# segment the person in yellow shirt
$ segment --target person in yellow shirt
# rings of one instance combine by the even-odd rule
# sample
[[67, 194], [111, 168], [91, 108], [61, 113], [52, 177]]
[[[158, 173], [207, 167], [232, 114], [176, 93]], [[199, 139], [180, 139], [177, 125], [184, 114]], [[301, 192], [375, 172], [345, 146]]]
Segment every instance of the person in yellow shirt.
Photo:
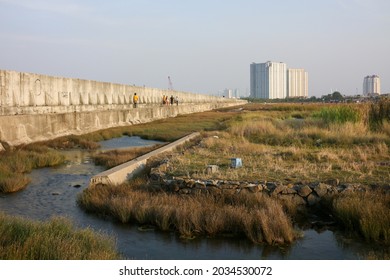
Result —
[[133, 101], [133, 107], [136, 108], [137, 108], [137, 106], [139, 98], [137, 94], [135, 93], [134, 92]]

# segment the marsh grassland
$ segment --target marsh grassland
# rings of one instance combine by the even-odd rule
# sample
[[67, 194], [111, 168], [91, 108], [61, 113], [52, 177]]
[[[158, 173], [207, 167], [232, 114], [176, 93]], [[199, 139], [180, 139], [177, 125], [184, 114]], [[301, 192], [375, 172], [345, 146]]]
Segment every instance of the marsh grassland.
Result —
[[163, 231], [177, 231], [182, 238], [193, 238], [197, 236], [205, 236], [214, 237], [220, 235], [243, 236], [255, 243], [284, 244], [291, 243], [299, 236], [299, 232], [294, 229], [290, 219], [283, 210], [281, 204], [267, 196], [259, 195], [226, 195], [220, 196], [206, 195], [180, 196], [163, 192], [157, 192], [145, 186], [146, 182], [142, 177], [130, 183], [120, 186], [113, 186], [95, 187], [85, 190], [77, 202], [87, 211], [94, 212], [113, 217], [123, 223], [136, 223], [140, 225], [149, 225], [154, 226]]
[[14, 148], [16, 149], [10, 149], [0, 154], [0, 193], [9, 193], [19, 191], [26, 187], [29, 182], [28, 177], [24, 174], [31, 172], [32, 169], [55, 166], [63, 163], [65, 159], [59, 152], [42, 145], [31, 144], [25, 146]]
[[[320, 211], [332, 216], [338, 226], [357, 238], [383, 245], [388, 249], [390, 226], [390, 167], [389, 145], [390, 141], [389, 102], [384, 100], [376, 104], [249, 104], [238, 110], [221, 110], [213, 113], [218, 121], [213, 129], [204, 129], [199, 140], [164, 157], [169, 158], [169, 167], [166, 171], [168, 176], [199, 179], [219, 179], [281, 182], [285, 184], [335, 181], [339, 184], [360, 184], [366, 186], [365, 191], [328, 197], [322, 205]], [[110, 186], [89, 188], [79, 198], [79, 203], [84, 209], [113, 217], [124, 223], [136, 223], [140, 225], [152, 225], [161, 230], [175, 230], [183, 237], [230, 235], [246, 237], [255, 243], [288, 244], [301, 236], [296, 226], [297, 215], [309, 211], [268, 196], [259, 194], [243, 195], [179, 195], [149, 188], [147, 174], [136, 181], [116, 187]], [[178, 122], [188, 133], [193, 125], [202, 120], [201, 113], [187, 116], [188, 123]], [[232, 169], [229, 162], [231, 157], [240, 157], [244, 163], [242, 168]], [[219, 166], [218, 172], [209, 175], [205, 169], [210, 164]], [[175, 119], [165, 121], [175, 123]]]
[[[105, 140], [124, 135], [139, 135], [145, 138], [171, 141], [197, 130], [208, 130], [217, 129], [222, 126], [229, 113], [222, 116], [216, 112], [208, 112], [197, 118], [198, 122], [193, 125], [189, 123], [193, 116], [179, 116], [172, 121], [162, 120], [153, 123], [100, 131], [86, 135], [62, 137], [54, 140], [15, 147], [9, 147], [5, 144], [6, 152], [0, 152], [0, 194], [21, 191], [28, 185], [29, 181], [27, 174], [34, 168], [49, 167], [64, 164], [65, 159], [60, 150], [77, 149], [96, 150], [99, 146], [99, 141]], [[117, 252], [114, 239], [91, 230], [78, 230], [68, 219], [58, 218], [45, 222], [35, 222], [25, 219], [0, 213], [0, 259], [120, 259], [121, 257]], [[96, 164], [104, 165], [108, 168], [143, 154], [156, 147], [138, 148], [126, 151], [112, 151], [93, 153]], [[5, 195], [2, 199], [7, 199]]]
[[[381, 185], [388, 184], [390, 159], [389, 151], [390, 135], [390, 126], [388, 122], [384, 122], [381, 129], [371, 131], [367, 114], [371, 107], [365, 104], [359, 105], [301, 105], [301, 107], [284, 105], [256, 105], [250, 104], [247, 111], [231, 119], [226, 130], [203, 133], [204, 137], [199, 144], [189, 151], [174, 158], [171, 166], [175, 166], [170, 171], [173, 176], [186, 176], [216, 177], [235, 180], [257, 180], [295, 182], [306, 182], [325, 181], [329, 179], [337, 179], [343, 183], [360, 183]], [[237, 169], [231, 169], [229, 159], [235, 157], [241, 158], [244, 164], [243, 168]], [[219, 166], [219, 172], [211, 175], [206, 174], [205, 169], [208, 164], [215, 164]]]
[[[381, 255], [374, 254], [364, 258], [389, 258], [390, 254], [390, 101], [385, 99], [376, 103], [354, 104], [261, 104], [251, 103], [240, 107], [187, 115], [143, 124], [100, 131], [80, 136], [68, 136], [2, 153], [0, 163], [0, 192], [17, 191], [9, 186], [25, 186], [27, 182], [23, 174], [34, 168], [60, 164], [63, 160], [57, 150], [77, 147], [94, 150], [100, 145], [96, 142], [124, 135], [135, 135], [154, 140], [173, 141], [194, 131], [201, 131], [201, 137], [169, 154], [157, 157], [149, 162], [149, 169], [168, 159], [169, 164], [165, 171], [170, 178], [209, 179], [244, 181], [278, 182], [288, 185], [330, 181], [338, 185], [358, 184], [365, 187], [359, 191], [347, 192], [328, 196], [319, 204], [314, 207], [295, 205], [263, 193], [183, 194], [170, 193], [161, 188], [150, 187], [148, 170], [133, 181], [119, 186], [98, 186], [86, 188], [78, 197], [78, 204], [86, 211], [113, 218], [119, 222], [137, 224], [141, 229], [150, 227], [163, 231], [176, 231], [181, 238], [191, 239], [199, 236], [245, 238], [256, 244], [263, 243], [286, 246], [303, 236], [299, 226], [304, 218], [313, 211], [331, 218], [337, 227], [352, 237], [383, 248]], [[108, 168], [114, 166], [148, 151], [140, 149], [132, 152], [121, 150], [94, 154], [95, 163], [104, 165]], [[242, 158], [242, 168], [230, 168], [230, 158]], [[210, 174], [206, 170], [207, 165], [218, 165], [218, 171]], [[8, 227], [13, 228], [20, 222], [13, 224], [8, 220]], [[0, 244], [10, 244], [6, 236]], [[43, 231], [46, 225], [40, 225]], [[84, 258], [87, 254], [75, 258]]]

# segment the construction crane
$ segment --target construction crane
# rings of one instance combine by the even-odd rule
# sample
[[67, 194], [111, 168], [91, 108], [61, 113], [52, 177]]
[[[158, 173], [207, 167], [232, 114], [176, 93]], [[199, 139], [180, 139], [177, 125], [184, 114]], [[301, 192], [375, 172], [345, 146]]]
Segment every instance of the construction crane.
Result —
[[170, 76], [168, 76], [168, 83], [169, 85], [168, 89], [170, 90], [174, 90], [172, 82]]

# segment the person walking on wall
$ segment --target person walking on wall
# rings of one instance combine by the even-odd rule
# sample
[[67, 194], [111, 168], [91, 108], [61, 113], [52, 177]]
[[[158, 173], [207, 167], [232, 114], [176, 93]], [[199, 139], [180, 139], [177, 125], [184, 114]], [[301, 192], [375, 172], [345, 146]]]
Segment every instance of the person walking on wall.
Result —
[[168, 96], [166, 95], [164, 95], [163, 99], [163, 103], [164, 105], [168, 105]]
[[137, 108], [137, 106], [139, 99], [138, 95], [135, 93], [134, 92], [133, 101], [133, 107], [136, 108]]
[[174, 97], [175, 96], [171, 95], [170, 100], [170, 105], [172, 106], [174, 103]]
[[178, 107], [179, 101], [179, 100], [178, 96], [177, 97], [176, 95], [175, 102]]

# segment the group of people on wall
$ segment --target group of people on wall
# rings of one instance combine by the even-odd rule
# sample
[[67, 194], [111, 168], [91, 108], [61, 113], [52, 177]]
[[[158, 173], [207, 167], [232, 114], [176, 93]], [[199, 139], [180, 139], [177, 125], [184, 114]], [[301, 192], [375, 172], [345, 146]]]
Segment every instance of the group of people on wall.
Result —
[[[163, 95], [162, 102], [163, 105], [174, 105], [174, 104], [178, 105], [179, 104], [179, 100], [177, 95], [175, 98], [172, 94], [170, 98], [168, 98], [168, 95]], [[139, 101], [139, 97], [136, 92], [135, 94], [134, 92], [133, 99], [133, 107], [136, 108], [137, 108]]]
[[175, 98], [172, 94], [170, 98], [169, 99], [167, 95], [163, 95], [162, 102], [163, 105], [174, 105], [174, 104], [178, 105], [179, 101], [178, 97], [176, 96]]

